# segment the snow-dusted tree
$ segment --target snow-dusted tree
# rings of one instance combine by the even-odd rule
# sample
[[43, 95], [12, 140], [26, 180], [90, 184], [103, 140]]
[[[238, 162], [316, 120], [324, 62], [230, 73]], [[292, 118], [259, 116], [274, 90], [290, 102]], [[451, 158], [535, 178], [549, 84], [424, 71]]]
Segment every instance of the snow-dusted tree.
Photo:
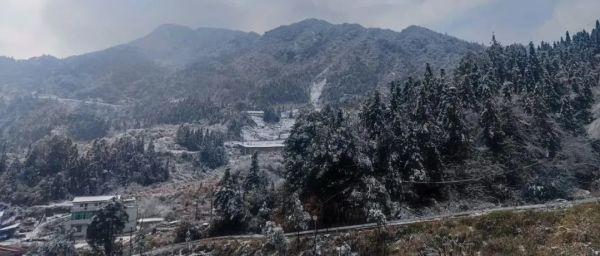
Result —
[[475, 108], [477, 102], [476, 93], [480, 88], [480, 77], [478, 65], [475, 61], [473, 56], [467, 56], [461, 60], [456, 70], [455, 75], [455, 85], [457, 88], [458, 97], [462, 100], [466, 107]]
[[243, 197], [238, 184], [237, 177], [232, 175], [229, 170], [226, 170], [222, 178], [219, 183], [219, 187], [214, 197], [214, 207], [218, 218], [216, 218], [213, 227], [213, 232], [217, 234], [227, 234], [243, 230], [246, 218], [247, 218], [247, 211], [244, 202]]
[[275, 223], [271, 221], [267, 221], [263, 230], [263, 233], [266, 237], [266, 241], [262, 249], [263, 253], [272, 252], [276, 255], [286, 255], [289, 246], [289, 242], [285, 235], [282, 228]]
[[470, 152], [470, 142], [468, 128], [465, 123], [460, 100], [458, 97], [457, 92], [455, 87], [450, 87], [444, 94], [444, 98], [442, 104], [442, 110], [438, 119], [441, 124], [443, 131], [443, 153], [448, 161], [455, 162], [459, 162], [467, 158]]
[[543, 74], [543, 70], [534, 45], [531, 41], [529, 44], [527, 64], [526, 73], [526, 87], [528, 92], [531, 92], [537, 83], [542, 82]]
[[567, 97], [563, 97], [559, 114], [559, 120], [564, 128], [571, 132], [575, 134], [579, 132], [579, 126], [576, 119], [575, 112], [571, 104], [571, 100]]
[[243, 188], [245, 192], [264, 187], [267, 184], [264, 184], [264, 177], [261, 177], [260, 169], [258, 161], [258, 153], [256, 152], [252, 154], [251, 161], [251, 165], [246, 176], [243, 184]]
[[491, 63], [490, 71], [492, 77], [491, 80], [493, 82], [489, 84], [493, 92], [498, 92], [506, 77], [505, 60], [504, 49], [496, 39], [495, 35], [493, 35], [491, 45], [486, 51], [488, 57]]
[[285, 212], [285, 221], [287, 226], [298, 232], [308, 229], [308, 222], [310, 221], [310, 217], [309, 213], [305, 211], [301, 201], [297, 192], [294, 192], [289, 198]]
[[488, 99], [483, 106], [483, 110], [480, 116], [480, 125], [483, 130], [482, 135], [484, 143], [490, 148], [492, 152], [496, 153], [500, 153], [502, 151], [504, 144], [505, 134], [502, 128], [495, 105], [492, 99]]
[[546, 156], [550, 158], [554, 158], [554, 157], [561, 147], [561, 140], [559, 135], [548, 113], [548, 109], [545, 104], [542, 98], [541, 93], [534, 93], [532, 101], [532, 113], [534, 117], [535, 123], [539, 130], [539, 139], [542, 147], [546, 149]]
[[6, 171], [8, 167], [8, 163], [7, 148], [5, 142], [1, 141], [0, 142], [0, 175]]
[[71, 238], [70, 239], [71, 234], [63, 228], [59, 226], [59, 228], [57, 232], [53, 234], [48, 242], [44, 243], [33, 252], [32, 255], [49, 256], [74, 256], [78, 255], [73, 242]]
[[338, 192], [354, 182], [360, 175], [359, 167], [357, 161], [357, 148], [352, 134], [347, 126], [342, 112], [328, 107], [318, 113], [313, 113], [298, 121], [287, 140], [286, 151], [286, 178], [290, 185], [304, 195], [311, 194], [321, 196], [325, 198]]
[[359, 114], [362, 125], [367, 138], [365, 141], [367, 153], [370, 157], [373, 169], [377, 173], [383, 173], [387, 172], [388, 166], [390, 139], [389, 141], [388, 130], [386, 123], [390, 117], [384, 104], [382, 103], [378, 92], [375, 92], [372, 96], [368, 97]]
[[375, 92], [369, 97], [367, 99], [361, 110], [360, 115], [361, 120], [366, 130], [369, 139], [374, 140], [382, 136], [382, 133], [385, 132], [385, 107], [381, 101], [379, 93]]
[[115, 240], [118, 234], [122, 232], [129, 217], [125, 210], [125, 206], [119, 201], [113, 200], [96, 213], [87, 229], [86, 239], [88, 243], [95, 251], [99, 251], [99, 247], [103, 247], [105, 255], [116, 255], [117, 251]]

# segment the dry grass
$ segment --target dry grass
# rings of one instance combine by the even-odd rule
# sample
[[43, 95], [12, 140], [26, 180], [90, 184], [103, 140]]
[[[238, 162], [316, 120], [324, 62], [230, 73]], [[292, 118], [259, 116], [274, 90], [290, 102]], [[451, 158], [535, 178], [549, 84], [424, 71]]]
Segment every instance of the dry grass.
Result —
[[[600, 251], [600, 204], [586, 204], [564, 210], [539, 212], [499, 212], [477, 217], [422, 223], [398, 227], [388, 227], [384, 230], [366, 230], [337, 235], [320, 236], [318, 244], [320, 255], [339, 255], [339, 248], [343, 245], [349, 246], [351, 250], [359, 255], [598, 255]], [[261, 240], [241, 241], [237, 240], [214, 242], [197, 247], [195, 251], [213, 252], [217, 255], [261, 255]], [[287, 255], [311, 255], [314, 248], [313, 237], [302, 237], [298, 244], [293, 236]]]

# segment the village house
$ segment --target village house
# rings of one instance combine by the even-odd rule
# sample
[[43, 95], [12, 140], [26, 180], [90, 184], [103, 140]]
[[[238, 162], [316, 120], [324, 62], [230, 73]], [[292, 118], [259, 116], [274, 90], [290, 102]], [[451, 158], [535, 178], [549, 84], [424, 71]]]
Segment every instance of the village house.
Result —
[[73, 236], [76, 238], [85, 238], [88, 226], [91, 224], [93, 216], [103, 207], [107, 205], [110, 201], [115, 200], [121, 201], [125, 205], [127, 213], [129, 217], [124, 229], [123, 232], [132, 232], [136, 230], [137, 210], [136, 202], [134, 198], [128, 199], [123, 199], [118, 195], [107, 195], [105, 196], [97, 196], [75, 197], [72, 202], [71, 215], [70, 221], [68, 223], [70, 229], [74, 231]]

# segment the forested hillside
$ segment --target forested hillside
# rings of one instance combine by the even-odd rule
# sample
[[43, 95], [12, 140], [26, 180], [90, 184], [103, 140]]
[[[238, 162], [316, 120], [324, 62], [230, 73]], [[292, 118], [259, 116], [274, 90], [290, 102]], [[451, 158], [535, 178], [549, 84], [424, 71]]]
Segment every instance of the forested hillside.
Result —
[[[600, 23], [590, 33], [582, 31], [551, 43], [501, 46], [493, 37], [491, 45], [483, 53], [465, 56], [453, 73], [432, 69], [428, 64], [424, 69], [424, 75], [404, 82], [391, 82], [388, 93], [373, 92], [364, 102], [360, 110], [331, 108], [302, 115], [285, 145], [286, 184], [283, 189], [290, 195], [299, 195], [305, 209], [319, 216], [321, 222], [328, 225], [372, 221], [398, 216], [408, 209], [434, 205], [440, 202], [467, 200], [479, 200], [493, 202], [540, 202], [560, 198], [571, 198], [582, 190], [597, 190], [600, 182], [598, 140], [588, 138], [585, 127], [595, 118], [591, 113], [600, 79]], [[287, 215], [290, 207], [281, 209]]]
[[[336, 103], [353, 101], [366, 93], [395, 79], [404, 79], [419, 70], [427, 62], [438, 68], [452, 69], [462, 55], [482, 50], [482, 46], [414, 26], [398, 32], [388, 30], [365, 28], [355, 24], [334, 25], [320, 20], [306, 20], [301, 22], [276, 28], [261, 35], [230, 30], [205, 28], [193, 29], [176, 25], [162, 25], [148, 35], [132, 42], [96, 52], [62, 59], [46, 56], [24, 60], [0, 58], [0, 129], [3, 139], [19, 146], [31, 144], [54, 130], [78, 126], [79, 118], [70, 118], [76, 116], [94, 123], [107, 123], [106, 128], [101, 127], [96, 131], [86, 132], [81, 138], [86, 140], [102, 137], [104, 130], [144, 127], [164, 123], [178, 123], [205, 120], [222, 122], [231, 111], [256, 108], [261, 109], [274, 105], [299, 105], [310, 103], [311, 85], [321, 82], [323, 86], [315, 93], [316, 101]], [[37, 122], [40, 114], [45, 121], [41, 124]]]
[[[429, 65], [423, 66], [423, 75], [390, 83], [388, 92], [373, 91], [359, 106], [328, 107], [300, 114], [285, 147], [282, 185], [274, 188], [263, 171], [258, 171], [257, 156], [253, 156], [249, 171], [224, 174], [214, 195], [216, 216], [205, 235], [217, 235], [258, 231], [256, 226], [277, 224], [287, 231], [307, 230], [309, 223], [320, 227], [372, 222], [382, 225], [389, 219], [399, 219], [431, 212], [457, 211], [492, 205], [540, 203], [558, 199], [581, 198], [600, 191], [600, 149], [598, 140], [588, 136], [586, 129], [596, 116], [592, 113], [598, 98], [597, 92], [600, 80], [600, 22], [591, 32], [581, 31], [552, 43], [503, 46], [492, 36], [491, 45], [484, 51], [463, 57], [454, 71], [435, 70]], [[277, 232], [266, 231], [267, 239], [276, 239]], [[179, 233], [195, 227], [182, 226]], [[266, 240], [265, 246], [269, 246], [277, 241]]]
[[[134, 41], [99, 51], [62, 59], [46, 56], [22, 60], [0, 57], [0, 142], [2, 146], [0, 168], [1, 201], [22, 204], [35, 204], [66, 199], [73, 196], [105, 193], [134, 184], [147, 185], [168, 180], [172, 174], [183, 170], [196, 176], [198, 170], [211, 170], [230, 163], [223, 141], [241, 139], [242, 127], [256, 125], [244, 114], [244, 110], [266, 110], [268, 122], [278, 123], [280, 111], [311, 105], [354, 105], [366, 94], [396, 79], [401, 80], [420, 72], [421, 67], [428, 63], [438, 68], [453, 69], [463, 55], [481, 51], [483, 46], [467, 42], [420, 27], [412, 26], [400, 32], [364, 27], [354, 24], [335, 25], [321, 20], [311, 19], [276, 28], [261, 35], [224, 29], [204, 28], [193, 29], [177, 25], [162, 25], [149, 34]], [[154, 151], [153, 139], [160, 139], [159, 152]]]

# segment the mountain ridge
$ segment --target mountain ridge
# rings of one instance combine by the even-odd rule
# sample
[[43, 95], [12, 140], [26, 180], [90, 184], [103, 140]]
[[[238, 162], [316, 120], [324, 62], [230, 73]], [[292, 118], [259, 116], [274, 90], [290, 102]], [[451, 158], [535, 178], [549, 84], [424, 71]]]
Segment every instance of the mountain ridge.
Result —
[[418, 74], [426, 62], [437, 68], [451, 69], [462, 55], [482, 50], [482, 46], [416, 26], [411, 26], [399, 32], [387, 29], [369, 28], [350, 23], [334, 24], [319, 19], [307, 19], [299, 22], [280, 26], [261, 34], [216, 28], [192, 28], [175, 24], [163, 24], [144, 36], [127, 43], [102, 50], [60, 59], [49, 56], [19, 60], [7, 58], [0, 62], [0, 91], [38, 92], [80, 99], [93, 98], [112, 103], [129, 103], [142, 100], [155, 101], [156, 97], [176, 98], [199, 94], [226, 103], [241, 101], [254, 105], [298, 103], [308, 103], [309, 85], [314, 82], [314, 77], [327, 69], [325, 76], [328, 82], [325, 86], [323, 97], [326, 102], [341, 102], [350, 100], [392, 80]]

